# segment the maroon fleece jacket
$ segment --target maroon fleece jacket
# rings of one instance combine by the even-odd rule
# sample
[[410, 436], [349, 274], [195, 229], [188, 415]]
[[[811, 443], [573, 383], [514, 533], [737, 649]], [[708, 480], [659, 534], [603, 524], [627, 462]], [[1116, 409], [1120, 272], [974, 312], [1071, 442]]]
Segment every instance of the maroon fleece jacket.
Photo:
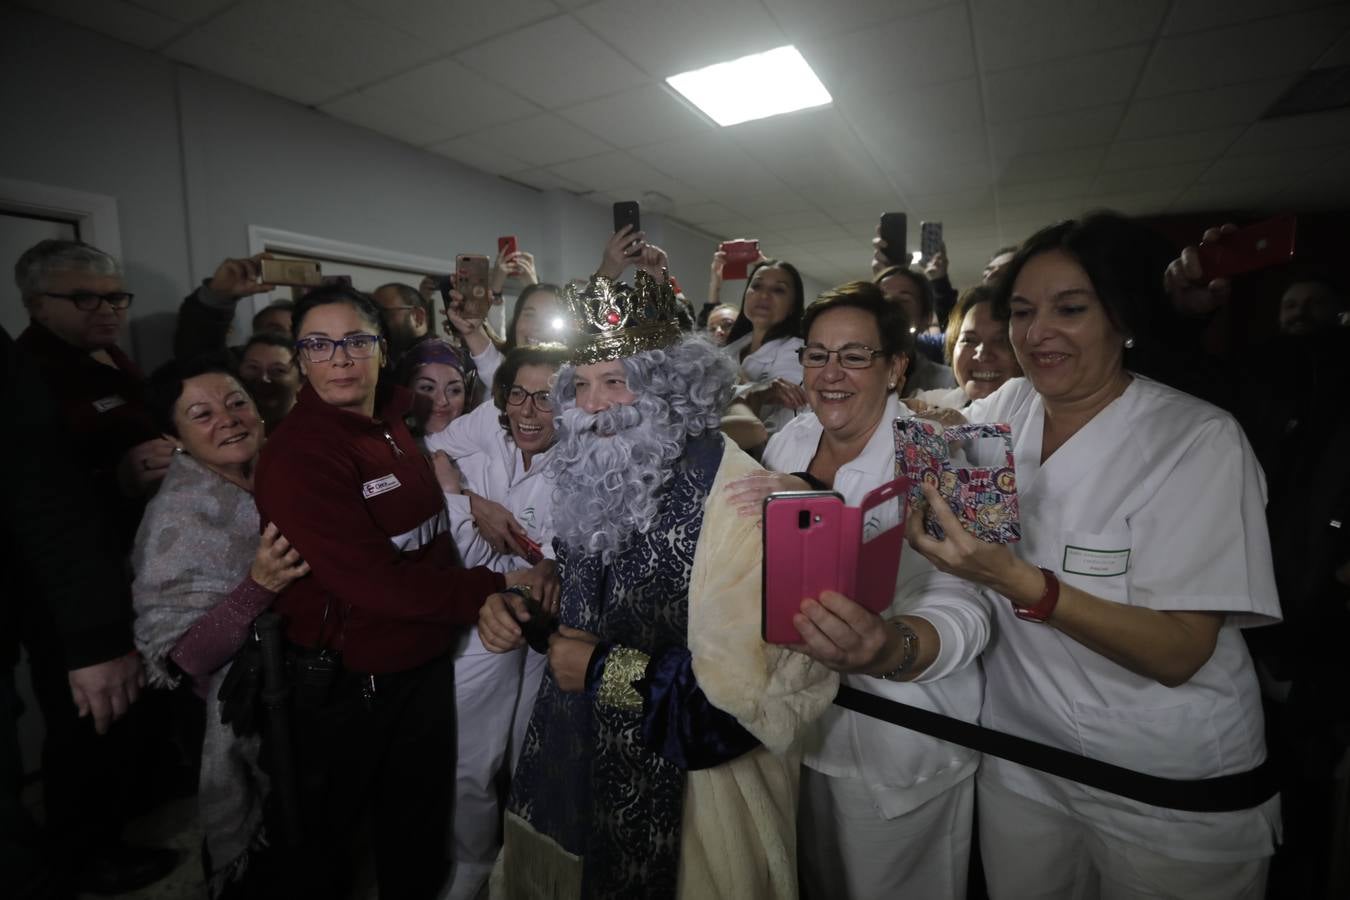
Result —
[[273, 605], [287, 620], [286, 635], [292, 642], [309, 647], [325, 646], [342, 651], [345, 669], [378, 674], [408, 670], [448, 651], [457, 632], [475, 621], [484, 598], [504, 587], [504, 577], [484, 567], [461, 569], [447, 527], [443, 495], [429, 464], [402, 420], [411, 407], [411, 392], [396, 387], [373, 419], [331, 406], [305, 384], [294, 407], [266, 443], [255, 472], [255, 496], [263, 527], [273, 521], [311, 567], [311, 574], [291, 584]]

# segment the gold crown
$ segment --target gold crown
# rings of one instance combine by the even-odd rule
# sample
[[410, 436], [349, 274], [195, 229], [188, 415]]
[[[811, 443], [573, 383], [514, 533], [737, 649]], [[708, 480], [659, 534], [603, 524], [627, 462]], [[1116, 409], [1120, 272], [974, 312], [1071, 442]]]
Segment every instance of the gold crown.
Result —
[[677, 317], [678, 305], [667, 272], [659, 283], [645, 271], [638, 270], [632, 287], [597, 274], [583, 287], [569, 285], [564, 291], [563, 299], [571, 321], [569, 344], [571, 363], [580, 365], [624, 358], [642, 351], [668, 347], [681, 340], [682, 334]]

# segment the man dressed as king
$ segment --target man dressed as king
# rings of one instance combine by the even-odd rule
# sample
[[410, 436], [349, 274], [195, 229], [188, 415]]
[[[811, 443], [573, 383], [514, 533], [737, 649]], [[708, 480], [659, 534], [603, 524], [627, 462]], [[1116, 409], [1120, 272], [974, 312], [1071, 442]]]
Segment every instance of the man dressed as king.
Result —
[[[510, 898], [796, 898], [795, 839], [799, 756], [795, 739], [830, 705], [838, 676], [808, 657], [761, 641], [761, 534], [758, 520], [738, 516], [723, 494], [726, 483], [759, 467], [717, 430], [737, 372], [731, 360], [703, 338], [682, 334], [663, 251], [621, 231], [609, 240], [600, 269], [587, 285], [566, 291], [571, 323], [568, 364], [561, 368], [552, 394], [559, 437], [548, 464], [558, 486], [554, 498], [555, 545], [562, 588], [558, 629], [549, 637], [548, 666], [514, 777], [492, 895]], [[483, 607], [478, 626], [485, 646], [504, 651], [521, 645], [533, 606], [524, 595], [494, 594]], [[638, 266], [632, 288], [616, 281], [629, 264]]]

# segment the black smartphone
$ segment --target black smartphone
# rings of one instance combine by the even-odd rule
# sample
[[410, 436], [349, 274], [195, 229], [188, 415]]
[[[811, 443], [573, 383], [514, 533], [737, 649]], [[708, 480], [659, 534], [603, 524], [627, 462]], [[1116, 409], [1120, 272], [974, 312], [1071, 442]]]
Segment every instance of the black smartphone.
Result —
[[613, 203], [613, 220], [615, 233], [621, 231], [627, 226], [631, 226], [633, 235], [641, 230], [640, 219], [640, 204], [634, 200]]
[[889, 212], [883, 214], [880, 219], [880, 238], [886, 242], [885, 257], [894, 265], [907, 265], [909, 261], [909, 255], [906, 248], [907, 242], [907, 214], [899, 212]]

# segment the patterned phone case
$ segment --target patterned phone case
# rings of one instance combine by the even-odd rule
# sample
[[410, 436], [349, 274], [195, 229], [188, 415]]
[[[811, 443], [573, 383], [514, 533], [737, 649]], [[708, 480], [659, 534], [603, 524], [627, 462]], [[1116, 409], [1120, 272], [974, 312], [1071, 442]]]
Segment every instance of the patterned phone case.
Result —
[[[922, 500], [921, 484], [927, 483], [936, 487], [968, 531], [988, 543], [1012, 543], [1021, 539], [1013, 451], [1010, 426], [1004, 423], [943, 427], [937, 423], [916, 418], [896, 418], [894, 425], [896, 448], [897, 473], [911, 481], [911, 500]], [[996, 438], [1004, 442], [1003, 464], [986, 467], [953, 465], [950, 458], [949, 442], [957, 442], [976, 438]], [[931, 511], [925, 517], [925, 530], [933, 537], [943, 539], [943, 533]]]

